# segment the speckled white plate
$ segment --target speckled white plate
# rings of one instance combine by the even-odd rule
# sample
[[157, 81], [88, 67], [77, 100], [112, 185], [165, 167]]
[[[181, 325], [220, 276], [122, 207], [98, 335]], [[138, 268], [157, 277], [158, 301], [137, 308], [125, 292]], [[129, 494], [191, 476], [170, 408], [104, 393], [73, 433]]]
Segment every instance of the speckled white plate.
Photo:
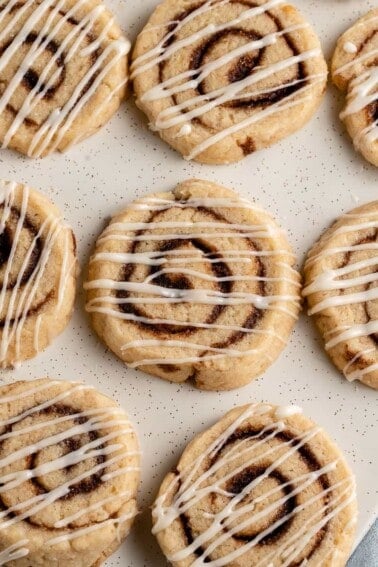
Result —
[[[57, 155], [35, 162], [8, 151], [0, 151], [0, 177], [25, 182], [46, 192], [64, 211], [78, 238], [81, 266], [85, 266], [93, 243], [110, 215], [136, 197], [149, 192], [171, 189], [179, 181], [193, 177], [207, 178], [228, 186], [253, 199], [276, 215], [287, 231], [301, 263], [307, 250], [329, 224], [343, 212], [378, 197], [378, 172], [356, 154], [338, 119], [341, 100], [330, 86], [318, 115], [302, 131], [272, 148], [253, 155], [236, 165], [212, 167], [186, 162], [148, 130], [144, 118], [130, 99], [107, 127], [94, 137], [64, 155]], [[228, 393], [207, 393], [196, 391], [189, 385], [174, 385], [128, 369], [100, 344], [90, 327], [83, 309], [83, 296], [79, 294], [75, 314], [67, 330], [45, 353], [17, 370], [6, 374], [7, 379], [27, 379], [47, 376], [87, 381], [115, 398], [130, 414], [138, 430], [143, 451], [143, 481], [140, 493], [141, 513], [126, 543], [108, 562], [107, 566], [160, 567], [166, 564], [150, 531], [151, 525], [149, 507], [164, 475], [177, 460], [187, 442], [197, 433], [210, 425], [232, 407], [251, 401], [268, 401], [279, 404], [295, 403], [328, 431], [344, 451], [357, 476], [359, 508], [358, 540], [364, 535], [378, 511], [376, 421], [377, 393], [359, 384], [348, 384], [328, 361], [311, 321], [303, 313], [286, 351], [263, 377], [241, 390]], [[377, 5], [377, 1], [355, 0], [296, 0], [319, 33], [328, 58], [339, 34], [364, 12]], [[108, 0], [128, 34], [133, 40], [158, 0]]]

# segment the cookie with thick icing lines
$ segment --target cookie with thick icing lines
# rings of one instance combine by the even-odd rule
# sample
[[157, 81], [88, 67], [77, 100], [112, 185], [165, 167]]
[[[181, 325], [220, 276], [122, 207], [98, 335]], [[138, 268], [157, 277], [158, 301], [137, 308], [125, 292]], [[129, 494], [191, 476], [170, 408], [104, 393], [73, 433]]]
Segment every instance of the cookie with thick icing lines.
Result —
[[75, 238], [71, 229], [64, 221], [59, 211], [45, 196], [27, 186], [0, 180], [0, 367], [11, 367], [33, 357], [46, 348], [65, 328], [71, 316], [75, 298], [78, 267], [77, 263]]
[[268, 213], [229, 190], [207, 181], [192, 180], [180, 184], [171, 192], [153, 194], [134, 202], [113, 218], [98, 240], [89, 266], [86, 309], [90, 313], [94, 329], [111, 350], [129, 365], [174, 382], [192, 380], [197, 387], [212, 390], [232, 389], [248, 383], [271, 365], [284, 348], [298, 315], [300, 292], [299, 276], [293, 267], [295, 260], [285, 235]]
[[182, 0], [166, 0], [159, 5], [138, 37], [133, 54], [132, 77], [138, 106], [147, 114], [152, 129], [187, 159], [213, 164], [223, 164], [237, 161], [256, 150], [270, 146], [301, 128], [312, 117], [320, 102], [325, 89], [327, 68], [317, 36], [298, 10], [284, 0], [205, 0], [201, 2]]
[[299, 407], [279, 407], [266, 404], [255, 404], [233, 409], [215, 425], [199, 435], [188, 445], [175, 468], [164, 479], [153, 508], [153, 529], [163, 552], [173, 567], [195, 567], [203, 565], [242, 567], [287, 567], [303, 565], [310, 567], [344, 567], [350, 553], [356, 525], [356, 502], [354, 478], [340, 451], [323, 430], [301, 414]]
[[139, 448], [135, 432], [128, 418], [114, 401], [96, 391], [93, 387], [77, 383], [42, 379], [29, 382], [20, 382], [0, 388], [0, 475], [1, 479], [0, 544], [0, 565], [11, 567], [49, 567], [53, 565], [64, 565], [68, 567], [98, 567], [121, 543], [128, 533], [137, 511], [136, 494], [139, 482]]
[[360, 19], [339, 38], [332, 61], [332, 78], [337, 87], [346, 94], [346, 103], [341, 116], [353, 141], [355, 147], [369, 162], [378, 167], [378, 7]]
[[12, 148], [31, 157], [42, 157], [56, 150], [63, 151], [73, 144], [91, 135], [107, 122], [117, 109], [125, 94], [128, 75], [127, 54], [130, 48], [129, 42], [124, 38], [112, 15], [100, 0], [0, 0], [0, 142], [2, 146]]
[[378, 389], [378, 275], [377, 271], [378, 257], [378, 200], [355, 209], [343, 216], [322, 236], [309, 253], [305, 268], [305, 287], [303, 293], [308, 302], [310, 315], [314, 316], [317, 325], [324, 339], [327, 352], [335, 364], [349, 381], [359, 380], [372, 388]]

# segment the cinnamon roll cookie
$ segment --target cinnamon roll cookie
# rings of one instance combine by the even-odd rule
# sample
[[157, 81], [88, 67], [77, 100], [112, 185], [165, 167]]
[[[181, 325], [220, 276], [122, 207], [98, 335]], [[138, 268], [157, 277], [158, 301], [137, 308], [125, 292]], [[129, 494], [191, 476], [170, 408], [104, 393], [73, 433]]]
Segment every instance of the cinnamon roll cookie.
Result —
[[332, 63], [332, 73], [333, 81], [340, 90], [346, 94], [346, 104], [341, 116], [353, 141], [356, 148], [369, 162], [378, 167], [378, 7], [363, 17], [340, 37], [337, 44]]
[[293, 269], [294, 258], [285, 236], [268, 213], [227, 189], [206, 181], [193, 180], [179, 184], [173, 192], [155, 194], [138, 200], [114, 217], [99, 239], [90, 262], [87, 284], [87, 310], [91, 315], [94, 328], [107, 345], [123, 360], [131, 366], [174, 382], [183, 382], [189, 378], [200, 388], [212, 390], [230, 389], [246, 384], [272, 364], [284, 347], [298, 315], [300, 290], [298, 273]]
[[123, 37], [111, 14], [99, 0], [0, 0], [0, 143], [32, 157], [42, 157], [56, 150], [62, 151], [74, 143], [96, 132], [115, 112], [124, 96], [127, 79], [127, 54], [131, 45]]
[[48, 346], [55, 337], [63, 331], [70, 318], [75, 298], [77, 267], [75, 239], [71, 229], [64, 222], [60, 213], [47, 198], [27, 186], [10, 182], [0, 181], [0, 366], [4, 368], [16, 365], [22, 361], [33, 357]]
[[325, 347], [330, 357], [348, 380], [359, 380], [371, 387], [378, 389], [378, 200], [358, 208], [343, 216], [322, 236], [309, 253], [305, 268], [306, 286], [303, 293], [307, 298], [310, 310], [325, 340]]
[[11, 567], [47, 567], [62, 565], [69, 567], [98, 567], [118, 547], [129, 530], [136, 512], [135, 497], [139, 480], [139, 450], [135, 433], [127, 417], [114, 402], [91, 387], [75, 383], [45, 379], [32, 382], [20, 382], [0, 388], [0, 565]]
[[187, 446], [177, 466], [163, 481], [153, 509], [153, 530], [164, 553], [174, 567], [184, 567], [205, 565], [243, 567], [284, 567], [304, 565], [311, 567], [344, 567], [351, 549], [356, 524], [356, 503], [354, 479], [341, 453], [323, 430], [301, 414], [298, 407], [278, 407], [266, 404], [255, 404], [231, 410], [221, 421], [197, 437]]
[[158, 131], [161, 137], [188, 159], [211, 164], [220, 164], [238, 161], [254, 151], [271, 145], [301, 128], [311, 117], [320, 103], [325, 88], [327, 69], [318, 38], [309, 25], [295, 8], [284, 0], [165, 0], [155, 11], [138, 38], [133, 55], [132, 76], [138, 106], [147, 114], [152, 129]]

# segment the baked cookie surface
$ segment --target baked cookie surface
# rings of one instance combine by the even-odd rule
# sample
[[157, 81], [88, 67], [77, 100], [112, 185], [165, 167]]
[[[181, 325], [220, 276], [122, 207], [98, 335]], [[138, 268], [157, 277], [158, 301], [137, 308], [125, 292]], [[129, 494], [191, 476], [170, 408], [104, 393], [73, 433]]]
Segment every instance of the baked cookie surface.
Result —
[[8, 1], [0, 0], [0, 142], [3, 147], [9, 147], [32, 157], [42, 157], [56, 150], [60, 151], [96, 132], [115, 112], [125, 94], [128, 70], [127, 55], [131, 44], [123, 37], [111, 14], [99, 0], [32, 0]]
[[76, 281], [78, 269], [75, 238], [71, 229], [64, 221], [59, 211], [45, 196], [27, 186], [11, 182], [0, 181], [0, 366], [4, 368], [13, 366], [33, 357], [43, 350], [64, 330], [72, 314], [76, 291]]
[[204, 564], [235, 567], [288, 567], [294, 565], [304, 565], [311, 567], [344, 567], [351, 550], [356, 522], [356, 500], [354, 479], [340, 451], [323, 430], [301, 414], [298, 407], [279, 407], [266, 404], [255, 404], [234, 409], [216, 424], [189, 443], [174, 470], [167, 475], [162, 484], [153, 508], [153, 530], [164, 553], [174, 567], [196, 567]]
[[333, 81], [340, 90], [346, 94], [346, 103], [341, 116], [352, 139], [355, 147], [369, 162], [378, 167], [378, 61], [377, 57], [378, 51], [378, 7], [360, 19], [338, 39], [332, 62], [332, 75]]
[[87, 283], [87, 308], [96, 332], [115, 354], [131, 366], [174, 382], [193, 381], [199, 388], [217, 390], [236, 388], [249, 382], [272, 364], [284, 347], [298, 315], [300, 291], [299, 275], [293, 268], [295, 260], [285, 236], [270, 215], [247, 200], [239, 198], [234, 192], [207, 181], [191, 180], [178, 185], [173, 192], [159, 193], [137, 200], [113, 218], [98, 240], [90, 262]]
[[301, 128], [311, 117], [320, 103], [326, 84], [327, 69], [318, 38], [296, 8], [282, 0], [209, 0], [201, 2], [181, 0], [165, 0], [155, 11], [138, 38], [133, 52], [132, 77], [138, 105], [147, 115], [152, 129], [158, 131], [161, 137], [186, 158], [205, 163], [220, 164], [238, 161], [252, 152], [271, 145]]
[[121, 543], [128, 533], [137, 511], [135, 498], [139, 481], [139, 450], [136, 435], [127, 417], [114, 401], [99, 393], [92, 387], [76, 383], [43, 379], [30, 382], [20, 382], [0, 388], [0, 473], [2, 481], [1, 489], [0, 540], [0, 564], [9, 567], [36, 567], [56, 565], [71, 567], [98, 567]]
[[342, 217], [322, 236], [309, 253], [305, 268], [305, 285], [303, 294], [307, 299], [310, 310], [325, 341], [325, 347], [330, 357], [349, 381], [359, 380], [372, 388], [378, 389], [378, 275], [377, 271], [378, 255], [378, 200], [353, 210]]

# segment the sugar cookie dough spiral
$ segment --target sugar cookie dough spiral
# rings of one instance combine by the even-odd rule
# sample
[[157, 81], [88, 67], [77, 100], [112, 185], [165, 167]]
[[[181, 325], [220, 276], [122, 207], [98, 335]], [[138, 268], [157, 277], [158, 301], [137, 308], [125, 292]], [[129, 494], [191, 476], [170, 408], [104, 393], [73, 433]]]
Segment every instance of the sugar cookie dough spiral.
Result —
[[260, 374], [272, 363], [284, 347], [298, 314], [299, 306], [299, 275], [293, 268], [294, 258], [285, 236], [269, 215], [248, 201], [241, 199], [233, 192], [209, 182], [195, 180], [182, 183], [172, 192], [156, 194], [139, 200], [114, 217], [99, 239], [90, 263], [88, 280], [85, 286], [87, 291], [87, 310], [91, 315], [95, 330], [110, 348], [128, 364], [171, 381], [180, 382], [190, 379], [201, 389], [231, 389], [247, 383]]
[[227, 163], [237, 161], [254, 151], [269, 146], [303, 126], [313, 114], [321, 99], [325, 86], [327, 70], [318, 39], [308, 24], [293, 6], [282, 0], [208, 0], [200, 2], [181, 0], [165, 0], [156, 10], [139, 36], [133, 53], [132, 76], [138, 105], [148, 116], [152, 129], [158, 131], [160, 136], [187, 158], [206, 163]]
[[370, 162], [378, 168], [378, 7], [360, 19], [339, 38], [332, 62], [332, 73], [333, 81], [341, 91], [346, 93], [346, 104], [341, 114], [341, 118], [344, 122], [357, 150]]
[[9, 367], [34, 356], [46, 348], [57, 335], [66, 327], [72, 312], [75, 297], [77, 268], [76, 249], [75, 239], [71, 229], [65, 224], [59, 211], [42, 195], [29, 187], [11, 182], [0, 181], [0, 367]]
[[0, 142], [3, 147], [10, 147], [32, 157], [42, 157], [56, 150], [62, 151], [72, 144], [94, 133], [114, 114], [124, 96], [127, 79], [127, 54], [131, 45], [122, 36], [110, 13], [99, 0], [0, 0]]
[[136, 436], [128, 419], [115, 403], [92, 388], [81, 384], [44, 379], [31, 382], [21, 382], [0, 388], [0, 565], [23, 567], [66, 565], [70, 567], [93, 567], [101, 564], [119, 545], [128, 532], [136, 512], [135, 496], [139, 477], [139, 454]]
[[310, 567], [343, 567], [350, 552], [355, 527], [356, 509], [354, 480], [341, 454], [322, 429], [300, 414], [300, 408], [256, 404], [234, 409], [213, 427], [198, 436], [187, 446], [177, 466], [163, 481], [153, 508], [153, 530], [165, 555], [174, 567], [225, 566], [252, 567], [288, 567], [303, 565]]
[[310, 310], [325, 340], [325, 348], [333, 361], [349, 381], [359, 380], [369, 386], [378, 389], [378, 200], [358, 208], [343, 216], [322, 236], [309, 253], [305, 268], [306, 286], [303, 293], [307, 298]]

